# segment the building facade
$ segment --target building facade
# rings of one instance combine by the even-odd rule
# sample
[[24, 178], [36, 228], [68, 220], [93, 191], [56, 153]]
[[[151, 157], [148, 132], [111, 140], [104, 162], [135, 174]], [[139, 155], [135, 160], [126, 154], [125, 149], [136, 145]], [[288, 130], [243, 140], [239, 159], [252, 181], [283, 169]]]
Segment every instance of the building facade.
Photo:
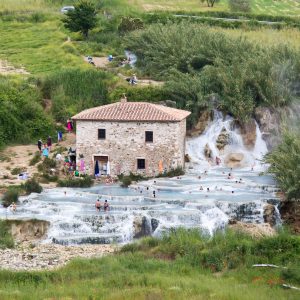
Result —
[[99, 175], [110, 175], [115, 176], [121, 174], [129, 174], [130, 172], [147, 176], [154, 176], [173, 168], [184, 167], [186, 124], [186, 119], [190, 112], [144, 102], [128, 102], [123, 99], [123, 101], [86, 110], [76, 115], [72, 118], [76, 123], [76, 150], [77, 160], [83, 159], [87, 173], [93, 175], [98, 172]]

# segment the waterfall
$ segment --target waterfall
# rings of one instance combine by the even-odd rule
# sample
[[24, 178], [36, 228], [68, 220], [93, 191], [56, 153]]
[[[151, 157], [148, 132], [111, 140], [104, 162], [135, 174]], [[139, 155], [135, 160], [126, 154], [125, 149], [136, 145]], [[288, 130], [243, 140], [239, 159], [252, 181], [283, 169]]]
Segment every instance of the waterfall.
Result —
[[[265, 142], [262, 138], [262, 134], [257, 123], [255, 121], [256, 131], [256, 139], [254, 147], [252, 149], [248, 149], [244, 144], [240, 129], [236, 126], [233, 118], [229, 116], [224, 116], [220, 111], [214, 111], [214, 117], [207, 127], [203, 134], [195, 138], [187, 138], [186, 151], [190, 158], [190, 162], [187, 169], [197, 173], [203, 171], [216, 165], [216, 157], [221, 158], [221, 166], [225, 166], [226, 157], [232, 153], [240, 153], [243, 157], [240, 163], [243, 167], [250, 167], [254, 166], [261, 170], [263, 167], [260, 161], [267, 152], [267, 147]], [[228, 138], [225, 146], [223, 150], [218, 149], [217, 144], [218, 138], [223, 131]], [[205, 149], [209, 149], [211, 152], [209, 160], [205, 155]]]

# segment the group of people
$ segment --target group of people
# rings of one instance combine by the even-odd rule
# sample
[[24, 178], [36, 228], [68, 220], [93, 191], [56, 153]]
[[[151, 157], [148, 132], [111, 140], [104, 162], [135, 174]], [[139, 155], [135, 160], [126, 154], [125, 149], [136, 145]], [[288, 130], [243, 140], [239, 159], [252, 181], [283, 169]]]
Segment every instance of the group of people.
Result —
[[130, 83], [128, 84], [135, 85], [139, 82], [138, 81], [136, 75], [137, 74], [134, 74], [130, 77], [125, 79]]
[[109, 204], [107, 200], [104, 201], [103, 206], [101, 202], [100, 203], [100, 198], [98, 198], [95, 204], [96, 211], [99, 212], [100, 212], [102, 205], [103, 207], [104, 212], [107, 212], [109, 209]]
[[[149, 196], [153, 195], [151, 196], [154, 198], [156, 198], [157, 193], [159, 190], [158, 188], [157, 190], [151, 185], [146, 187], [145, 188], [141, 186], [139, 186], [134, 188], [138, 193], [143, 194], [145, 190], [145, 193]], [[154, 179], [153, 184], [156, 184], [156, 182]]]
[[[49, 157], [49, 154], [51, 150], [52, 146], [52, 140], [51, 136], [48, 136], [47, 141], [46, 143], [43, 143], [42, 139], [39, 139], [37, 144], [39, 151], [43, 157]], [[61, 133], [61, 137], [62, 139], [62, 135]]]

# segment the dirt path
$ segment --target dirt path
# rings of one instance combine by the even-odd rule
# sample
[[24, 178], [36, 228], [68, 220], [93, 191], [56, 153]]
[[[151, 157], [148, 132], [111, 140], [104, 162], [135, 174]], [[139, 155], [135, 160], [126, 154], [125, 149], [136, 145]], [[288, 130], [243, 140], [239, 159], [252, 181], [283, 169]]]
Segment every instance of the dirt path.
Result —
[[20, 74], [31, 74], [28, 72], [23, 68], [17, 68], [8, 63], [8, 61], [4, 60], [0, 60], [0, 74], [3, 75]]
[[[37, 169], [37, 164], [33, 166], [29, 165], [30, 161], [33, 157], [36, 151], [38, 151], [37, 145], [29, 144], [31, 145], [24, 145], [10, 146], [8, 147], [0, 153], [0, 185], [2, 186], [17, 185], [23, 182], [23, 180], [19, 180], [18, 175], [12, 175], [11, 172], [14, 168], [20, 168], [25, 171], [31, 176], [39, 171]], [[69, 148], [70, 146], [75, 147], [75, 134], [71, 134], [65, 134], [64, 139], [60, 144], [54, 143], [52, 149], [51, 154], [59, 147], [64, 147]], [[44, 187], [50, 187], [55, 186], [55, 183], [51, 183], [47, 184], [43, 184]], [[56, 137], [52, 137], [53, 140], [56, 141]]]
[[[109, 66], [109, 62], [107, 58], [108, 57], [93, 57], [93, 62], [94, 62], [96, 67], [101, 68], [107, 70], [116, 70], [119, 68], [113, 68]], [[138, 77], [138, 86], [161, 86], [165, 83], [161, 81], [157, 81], [149, 79], [139, 79]], [[125, 81], [128, 76], [126, 76], [120, 73], [116, 74], [122, 79]], [[83, 57], [83, 58], [88, 64], [88, 60], [87, 57]]]

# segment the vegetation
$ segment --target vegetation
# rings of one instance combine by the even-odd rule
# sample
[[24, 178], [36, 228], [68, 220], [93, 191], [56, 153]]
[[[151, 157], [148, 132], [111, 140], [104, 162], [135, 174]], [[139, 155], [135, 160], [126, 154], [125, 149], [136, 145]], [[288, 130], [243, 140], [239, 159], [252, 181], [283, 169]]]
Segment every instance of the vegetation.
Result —
[[35, 151], [33, 158], [30, 160], [29, 165], [32, 166], [38, 163], [41, 159], [41, 155], [39, 151], [37, 151], [36, 153]]
[[2, 220], [0, 220], [0, 249], [13, 248], [14, 246], [14, 241], [10, 232], [10, 230], [9, 226], [6, 221]]
[[283, 137], [282, 143], [275, 149], [270, 153], [266, 155], [265, 160], [266, 163], [270, 164], [268, 172], [275, 175], [276, 180], [279, 186], [285, 194], [288, 200], [298, 200], [299, 202], [300, 196], [300, 138], [299, 134], [286, 132]]
[[29, 143], [38, 136], [47, 135], [53, 131], [54, 126], [51, 119], [44, 111], [37, 90], [34, 89], [28, 81], [20, 79], [11, 79], [7, 77], [0, 77], [0, 146], [5, 144], [14, 143]]
[[[239, 120], [244, 120], [251, 116], [255, 107], [260, 105], [273, 106], [284, 106], [297, 96], [295, 87], [300, 81], [299, 75], [300, 59], [298, 53], [286, 47], [278, 46], [269, 47], [253, 44], [242, 38], [234, 39], [221, 33], [213, 31], [209, 28], [195, 24], [183, 22], [178, 24], [152, 25], [146, 29], [132, 33], [126, 40], [127, 46], [137, 54], [138, 58], [137, 66], [147, 75], [166, 81], [166, 91], [180, 108], [192, 110], [192, 114], [190, 126], [197, 120], [199, 110], [208, 106], [212, 105], [231, 114]], [[177, 46], [174, 52], [174, 42]]]
[[229, 0], [229, 6], [231, 11], [236, 12], [250, 12], [251, 10], [251, 0]]
[[90, 2], [83, 0], [82, 0], [75, 4], [75, 9], [67, 12], [66, 17], [63, 21], [66, 28], [67, 28], [71, 31], [76, 32], [81, 32], [86, 39], [88, 36], [89, 30], [90, 30], [96, 27], [96, 21], [97, 23], [96, 14], [96, 10], [94, 5]]
[[146, 177], [145, 177], [139, 174], [133, 174], [131, 171], [129, 175], [126, 175], [122, 174], [118, 176], [119, 181], [121, 182], [121, 186], [123, 187], [127, 187], [133, 183], [131, 182], [136, 182], [148, 179], [150, 178]]
[[[126, 245], [119, 254], [91, 260], [79, 259], [73, 261], [63, 268], [55, 271], [23, 272], [0, 271], [0, 277], [1, 299], [19, 298], [23, 299], [66, 298], [95, 299], [99, 298], [108, 299], [209, 299], [298, 299], [298, 291], [288, 290], [281, 288], [282, 282], [297, 285], [297, 274], [295, 270], [299, 262], [299, 238], [283, 232], [277, 236], [258, 240], [239, 233], [228, 232], [217, 235], [213, 240], [195, 230], [188, 231], [180, 229], [160, 239], [150, 237], [146, 238], [139, 243]], [[289, 269], [252, 268], [252, 264], [260, 262], [267, 263], [279, 263]], [[222, 272], [216, 271], [222, 268]]]
[[185, 174], [183, 168], [179, 167], [177, 167], [177, 168], [169, 170], [170, 171], [166, 171], [158, 175], [157, 177], [172, 177], [181, 176]]
[[44, 98], [52, 99], [52, 114], [56, 120], [65, 123], [67, 119], [84, 109], [109, 103], [108, 102], [108, 85], [107, 83], [108, 79], [112, 79], [112, 77], [101, 71], [89, 69], [90, 70], [82, 70], [74, 68], [53, 73], [45, 77], [40, 86]]
[[14, 188], [9, 188], [4, 194], [1, 201], [2, 201], [2, 205], [6, 208], [10, 206], [13, 202], [16, 203], [18, 202], [19, 192], [19, 190]]
[[84, 175], [84, 176], [77, 178], [70, 178], [63, 180], [58, 180], [58, 186], [61, 187], [79, 187], [83, 188], [85, 187], [89, 187], [93, 185], [93, 179], [88, 175]]
[[26, 194], [35, 193], [41, 193], [43, 189], [41, 185], [37, 182], [35, 178], [33, 178], [28, 180], [27, 180], [23, 186], [22, 184], [22, 188], [25, 190]]

